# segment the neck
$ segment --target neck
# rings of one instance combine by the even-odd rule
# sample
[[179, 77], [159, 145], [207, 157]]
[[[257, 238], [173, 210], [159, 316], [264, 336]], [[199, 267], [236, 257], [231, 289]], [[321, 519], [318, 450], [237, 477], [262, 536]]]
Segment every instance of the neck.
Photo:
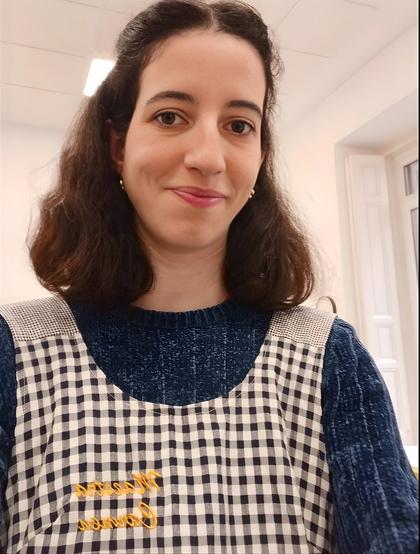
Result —
[[138, 299], [134, 304], [142, 309], [170, 312], [192, 311], [217, 305], [225, 301], [229, 296], [224, 286], [222, 276], [222, 269], [225, 252], [225, 246], [205, 252], [187, 252], [179, 253], [158, 251], [149, 249], [155, 279], [152, 289]]

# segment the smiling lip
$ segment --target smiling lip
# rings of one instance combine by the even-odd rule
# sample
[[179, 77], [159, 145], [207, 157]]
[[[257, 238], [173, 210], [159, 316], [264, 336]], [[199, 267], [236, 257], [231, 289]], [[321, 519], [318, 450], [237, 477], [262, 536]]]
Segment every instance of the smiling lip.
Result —
[[176, 191], [185, 192], [187, 192], [186, 193], [201, 197], [223, 198], [225, 196], [221, 193], [210, 189], [203, 189], [196, 187], [178, 187], [172, 190]]
[[202, 189], [194, 187], [179, 187], [181, 188], [172, 189], [175, 194], [184, 200], [193, 205], [197, 207], [210, 207], [215, 205], [219, 203], [224, 199], [224, 195], [221, 193], [213, 190], [207, 189]]

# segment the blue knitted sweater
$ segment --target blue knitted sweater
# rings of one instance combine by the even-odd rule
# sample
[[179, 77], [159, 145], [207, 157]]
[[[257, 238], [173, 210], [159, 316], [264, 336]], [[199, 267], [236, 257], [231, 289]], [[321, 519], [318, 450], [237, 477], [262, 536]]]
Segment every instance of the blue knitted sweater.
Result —
[[[357, 338], [352, 327], [338, 318], [333, 325], [324, 356], [322, 396], [324, 440], [331, 477], [337, 539], [340, 554], [411, 554], [418, 552], [418, 492], [417, 483], [403, 449], [389, 395], [373, 360]], [[172, 313], [148, 311], [133, 307], [104, 311], [74, 303], [70, 304], [78, 326], [91, 354], [110, 380], [130, 396], [149, 402], [182, 405], [203, 401], [225, 394], [245, 378], [259, 352], [272, 314], [258, 311], [232, 300], [214, 307], [190, 312]], [[14, 433], [16, 401], [14, 347], [8, 326], [0, 316], [0, 375], [2, 386], [0, 390], [0, 492], [3, 499]]]

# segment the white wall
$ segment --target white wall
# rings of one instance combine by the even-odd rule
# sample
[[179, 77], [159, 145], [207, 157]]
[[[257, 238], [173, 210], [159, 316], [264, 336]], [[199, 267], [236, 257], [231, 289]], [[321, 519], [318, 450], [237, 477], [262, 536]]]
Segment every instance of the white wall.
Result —
[[417, 90], [417, 26], [413, 26], [356, 73], [290, 130], [279, 128], [280, 143], [287, 166], [287, 182], [291, 195], [312, 232], [316, 235], [319, 247], [324, 256], [326, 272], [322, 293], [336, 298], [339, 315], [357, 327], [357, 319], [354, 307], [354, 293], [350, 281], [345, 277], [352, 268], [346, 248], [347, 234], [346, 222], [342, 220], [342, 201], [337, 183], [336, 145], [375, 118]]
[[30, 265], [26, 245], [28, 226], [37, 217], [39, 197], [51, 186], [57, 162], [57, 156], [63, 140], [63, 134], [57, 131], [3, 123], [1, 131], [1, 175], [0, 198], [0, 304], [46, 296], [50, 294], [37, 282]]

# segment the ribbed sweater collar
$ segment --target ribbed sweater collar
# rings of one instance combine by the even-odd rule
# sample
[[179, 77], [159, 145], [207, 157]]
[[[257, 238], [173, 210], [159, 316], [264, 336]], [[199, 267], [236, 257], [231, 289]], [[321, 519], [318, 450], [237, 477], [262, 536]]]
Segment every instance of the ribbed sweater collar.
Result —
[[131, 305], [107, 310], [103, 310], [82, 304], [78, 303], [69, 303], [70, 306], [77, 319], [81, 319], [86, 320], [91, 318], [108, 323], [121, 324], [130, 323], [150, 328], [166, 328], [183, 329], [197, 327], [205, 327], [219, 323], [228, 320], [236, 320], [245, 319], [258, 311], [253, 308], [248, 306], [234, 299], [229, 299], [224, 302], [211, 307], [189, 311], [177, 312], [171, 312], [148, 310], [137, 307]]

